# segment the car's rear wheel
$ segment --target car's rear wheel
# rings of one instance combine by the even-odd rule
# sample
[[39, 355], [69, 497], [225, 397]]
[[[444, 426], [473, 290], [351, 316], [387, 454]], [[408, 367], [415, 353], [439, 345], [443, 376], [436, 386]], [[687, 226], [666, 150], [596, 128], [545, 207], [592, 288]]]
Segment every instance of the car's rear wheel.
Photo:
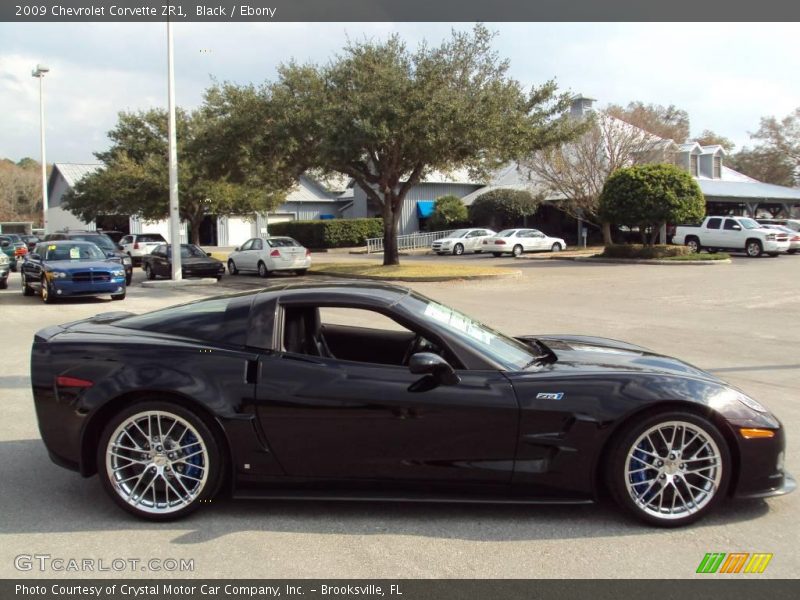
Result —
[[458, 256], [463, 255], [464, 251], [464, 247], [462, 244], [458, 243], [454, 246], [452, 253]]
[[562, 249], [562, 247], [560, 243], [554, 243], [551, 248], [551, 252], [560, 252]]
[[294, 272], [299, 276], [303, 276], [307, 274], [308, 269], [298, 269]]
[[269, 270], [266, 265], [262, 260], [258, 264], [258, 273], [260, 277], [265, 278], [269, 276]]
[[520, 245], [515, 245], [512, 250], [512, 254], [514, 257], [518, 257], [522, 255], [523, 251], [523, 247]]
[[702, 246], [701, 246], [698, 238], [694, 237], [690, 237], [686, 239], [685, 243], [688, 248], [690, 253], [698, 253], [702, 250]]
[[156, 276], [154, 271], [149, 263], [144, 264], [144, 271], [147, 279], [150, 280], [155, 280]]
[[235, 265], [234, 261], [229, 259], [227, 264], [228, 268], [228, 272], [232, 275], [237, 275], [240, 273], [239, 272]]
[[170, 402], [148, 401], [129, 406], [113, 417], [106, 426], [101, 436], [97, 451], [97, 466], [103, 486], [115, 502], [124, 509], [140, 517], [152, 520], [167, 520], [183, 517], [214, 496], [222, 476], [222, 462], [218, 444], [212, 432], [202, 419], [184, 407]]
[[609, 489], [618, 504], [631, 514], [648, 523], [664, 527], [676, 527], [696, 521], [714, 508], [725, 496], [731, 476], [731, 459], [727, 444], [717, 428], [708, 420], [691, 413], [670, 411], [656, 414], [636, 422], [621, 433], [613, 447], [607, 472]]
[[24, 273], [21, 274], [22, 288], [22, 292], [24, 296], [34, 296], [35, 294], [34, 290], [29, 286], [26, 280]]
[[497, 258], [501, 256], [503, 254], [498, 252], [494, 252], [492, 253], [493, 257]]
[[786, 252], [789, 254], [795, 254], [797, 251], [797, 249], [791, 249]]

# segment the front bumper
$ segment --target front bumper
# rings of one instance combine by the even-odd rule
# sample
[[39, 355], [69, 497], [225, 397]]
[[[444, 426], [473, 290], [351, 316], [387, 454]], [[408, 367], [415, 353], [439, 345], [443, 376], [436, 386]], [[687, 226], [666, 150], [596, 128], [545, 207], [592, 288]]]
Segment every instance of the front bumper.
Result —
[[763, 244], [763, 248], [765, 252], [780, 252], [784, 253], [788, 251], [790, 247], [790, 243], [787, 241], [782, 242], [774, 241], [765, 241]]
[[747, 493], [739, 494], [735, 494], [735, 497], [739, 499], [753, 499], [766, 498], [786, 495], [796, 490], [797, 486], [797, 483], [795, 479], [791, 474], [784, 472], [781, 483], [773, 488]]
[[76, 282], [64, 279], [51, 281], [51, 289], [53, 294], [58, 297], [77, 296], [85, 296], [109, 294], [120, 294], [125, 292], [125, 277], [117, 277], [108, 282]]

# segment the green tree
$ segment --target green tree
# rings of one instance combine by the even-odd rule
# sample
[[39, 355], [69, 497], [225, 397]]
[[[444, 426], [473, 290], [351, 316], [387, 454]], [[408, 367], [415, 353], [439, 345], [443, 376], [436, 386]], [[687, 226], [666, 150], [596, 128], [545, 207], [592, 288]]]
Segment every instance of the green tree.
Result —
[[[113, 143], [108, 151], [95, 153], [104, 166], [80, 181], [65, 199], [65, 207], [85, 221], [91, 221], [104, 214], [119, 214], [134, 215], [147, 220], [165, 219], [169, 216], [167, 115], [165, 110], [153, 109], [145, 112], [120, 113], [117, 126], [107, 134]], [[285, 197], [286, 190], [259, 185], [251, 180], [235, 183], [218, 174], [219, 166], [214, 163], [214, 155], [205, 151], [206, 129], [213, 127], [203, 110], [190, 113], [178, 110], [176, 124], [179, 164], [179, 216], [188, 222], [193, 242], [198, 240], [200, 226], [205, 215], [250, 215], [272, 209]]]
[[600, 198], [600, 213], [609, 222], [639, 228], [644, 245], [653, 245], [662, 225], [700, 220], [705, 215], [705, 200], [698, 184], [689, 173], [671, 164], [649, 164], [622, 168], [616, 171], [608, 178]]
[[525, 217], [535, 214], [543, 200], [543, 196], [534, 196], [529, 191], [509, 189], [495, 189], [478, 196], [468, 208], [469, 220], [476, 226], [488, 227], [498, 230], [508, 227], [518, 226], [522, 223]]
[[796, 166], [800, 166], [800, 106], [780, 121], [773, 116], [762, 118], [759, 129], [756, 133], [750, 134], [752, 138], [762, 141], [764, 147], [778, 151], [785, 155]]
[[653, 134], [666, 139], [670, 139], [677, 143], [684, 143], [689, 136], [690, 128], [689, 116], [687, 111], [678, 108], [673, 105], [665, 106], [654, 104], [645, 104], [640, 101], [631, 102], [625, 107], [612, 104], [607, 107], [606, 112], [611, 115]]
[[428, 229], [431, 231], [441, 230], [463, 225], [468, 219], [468, 210], [459, 196], [451, 195], [447, 195], [436, 199], [434, 212], [428, 222]]
[[277, 80], [260, 86], [217, 85], [207, 93], [208, 110], [229, 136], [217, 139], [213, 151], [228, 156], [228, 175], [236, 179], [270, 168], [267, 178], [296, 177], [307, 169], [350, 176], [376, 205], [381, 206], [384, 225], [384, 265], [399, 264], [396, 234], [403, 204], [409, 190], [433, 170], [448, 172], [455, 168], [468, 168], [476, 178], [485, 178], [502, 165], [531, 152], [572, 137], [577, 125], [564, 117], [570, 98], [558, 92], [553, 81], [526, 91], [520, 83], [508, 76], [509, 64], [490, 48], [494, 35], [480, 24], [471, 32], [455, 32], [437, 48], [423, 43], [412, 53], [396, 34], [385, 41], [352, 41], [327, 65], [287, 63], [279, 67]]
[[795, 182], [795, 165], [789, 157], [779, 149], [763, 146], [759, 146], [751, 149], [746, 147], [736, 153], [726, 157], [726, 165], [748, 176], [763, 182], [791, 187]]
[[713, 145], [720, 145], [728, 153], [734, 152], [735, 144], [733, 141], [710, 130], [706, 129], [697, 137], [694, 140], [702, 146]]

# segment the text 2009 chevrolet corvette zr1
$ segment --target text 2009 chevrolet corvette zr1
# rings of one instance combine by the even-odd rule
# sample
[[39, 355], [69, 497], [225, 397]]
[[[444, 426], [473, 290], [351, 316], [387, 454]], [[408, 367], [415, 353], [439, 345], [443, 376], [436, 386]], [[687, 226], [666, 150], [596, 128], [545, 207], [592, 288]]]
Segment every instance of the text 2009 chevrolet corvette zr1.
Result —
[[756, 401], [712, 375], [687, 364], [620, 341], [578, 336], [507, 337], [437, 302], [401, 287], [350, 282], [279, 285], [255, 292], [209, 299], [144, 314], [113, 313], [38, 331], [32, 347], [32, 387], [42, 437], [54, 461], [89, 476], [97, 472], [110, 496], [122, 507], [142, 517], [162, 519], [182, 517], [216, 494], [225, 481], [237, 497], [390, 499], [536, 503], [590, 503], [606, 488], [624, 509], [649, 523], [672, 526], [688, 523], [707, 513], [726, 497], [768, 497], [793, 490], [795, 481], [783, 471], [784, 432], [778, 420]]

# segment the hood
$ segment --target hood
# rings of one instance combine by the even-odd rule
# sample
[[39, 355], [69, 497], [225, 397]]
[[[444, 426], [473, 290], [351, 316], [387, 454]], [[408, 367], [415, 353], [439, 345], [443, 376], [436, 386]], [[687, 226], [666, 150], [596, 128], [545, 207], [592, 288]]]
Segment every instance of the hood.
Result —
[[46, 267], [57, 270], [68, 272], [81, 271], [94, 269], [99, 270], [117, 270], [122, 269], [122, 264], [117, 260], [108, 259], [110, 260], [95, 260], [77, 261], [65, 260], [47, 261], [44, 263]]
[[602, 371], [642, 372], [651, 374], [658, 373], [668, 375], [698, 378], [721, 383], [719, 378], [678, 359], [658, 354], [639, 346], [611, 339], [585, 336], [546, 335], [544, 336], [525, 336], [517, 338], [527, 343], [539, 342], [552, 352], [556, 359], [552, 364], [554, 370], [578, 368], [583, 372]]

